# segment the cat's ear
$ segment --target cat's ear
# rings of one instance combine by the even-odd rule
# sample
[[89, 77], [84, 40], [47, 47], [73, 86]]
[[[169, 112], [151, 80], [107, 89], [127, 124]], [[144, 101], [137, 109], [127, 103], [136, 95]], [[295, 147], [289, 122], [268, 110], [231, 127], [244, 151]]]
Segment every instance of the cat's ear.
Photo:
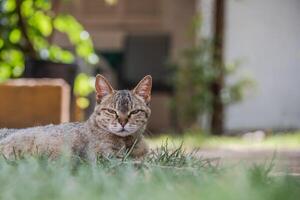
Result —
[[115, 91], [114, 90], [106, 78], [99, 74], [96, 77], [95, 85], [96, 93], [96, 99], [98, 103], [101, 101], [104, 96], [111, 94]]
[[142, 98], [146, 103], [149, 103], [151, 99], [151, 95], [152, 81], [152, 77], [149, 75], [148, 75], [144, 77], [133, 90], [133, 93], [138, 96]]

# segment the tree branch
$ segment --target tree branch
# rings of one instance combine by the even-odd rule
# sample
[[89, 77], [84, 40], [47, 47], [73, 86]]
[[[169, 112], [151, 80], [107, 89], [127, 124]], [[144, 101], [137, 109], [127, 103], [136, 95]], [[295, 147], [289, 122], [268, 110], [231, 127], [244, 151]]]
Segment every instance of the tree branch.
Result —
[[36, 58], [36, 53], [33, 45], [28, 35], [25, 19], [23, 17], [21, 11], [21, 5], [23, 2], [23, 0], [16, 0], [16, 10], [19, 20], [18, 19], [18, 24], [23, 35], [26, 41], [27, 45], [28, 46], [24, 48], [28, 50], [30, 56], [34, 58]]

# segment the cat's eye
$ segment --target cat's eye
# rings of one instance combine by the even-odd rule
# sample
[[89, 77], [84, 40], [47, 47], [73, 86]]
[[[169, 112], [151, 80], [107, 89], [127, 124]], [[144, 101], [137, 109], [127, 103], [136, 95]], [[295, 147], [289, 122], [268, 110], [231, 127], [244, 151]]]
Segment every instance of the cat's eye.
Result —
[[132, 114], [136, 114], [140, 112], [142, 110], [133, 110], [135, 111], [130, 112], [130, 116]]
[[116, 114], [116, 111], [115, 111], [111, 109], [102, 109], [112, 114]]

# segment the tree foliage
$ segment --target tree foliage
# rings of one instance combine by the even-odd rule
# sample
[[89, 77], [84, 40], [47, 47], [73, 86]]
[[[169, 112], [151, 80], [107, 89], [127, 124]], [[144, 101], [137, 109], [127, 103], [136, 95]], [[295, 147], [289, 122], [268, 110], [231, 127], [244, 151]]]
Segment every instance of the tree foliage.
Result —
[[[82, 58], [86, 63], [95, 64], [98, 62], [98, 56], [94, 53], [93, 44], [90, 35], [76, 19], [71, 15], [59, 12], [53, 8], [55, 3], [60, 3], [60, 0], [55, 1], [47, 0], [1, 0], [0, 3], [0, 81], [2, 81], [12, 77], [19, 77], [22, 73], [24, 69], [25, 58], [28, 57], [56, 62], [67, 63], [73, 63], [76, 56]], [[65, 34], [74, 48], [70, 50], [65, 49], [53, 42], [53, 37], [56, 32], [59, 32]]]

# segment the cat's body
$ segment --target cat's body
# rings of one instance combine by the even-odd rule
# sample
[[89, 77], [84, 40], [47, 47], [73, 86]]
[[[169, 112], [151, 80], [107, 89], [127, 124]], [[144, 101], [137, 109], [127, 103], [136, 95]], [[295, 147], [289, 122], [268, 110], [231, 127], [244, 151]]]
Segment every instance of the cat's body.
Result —
[[86, 122], [80, 123], [68, 123], [57, 125], [52, 125], [42, 126], [24, 129], [4, 129], [0, 130], [0, 153], [7, 158], [14, 158], [20, 155], [26, 155], [45, 154], [54, 159], [61, 155], [62, 152], [69, 152], [74, 155], [93, 160], [98, 156], [121, 156], [131, 148], [131, 157], [142, 157], [147, 153], [148, 148], [143, 139], [143, 133], [146, 127], [146, 124], [151, 112], [148, 104], [150, 100], [151, 80], [150, 76], [145, 77], [133, 91], [121, 90], [117, 91], [113, 90], [107, 81], [101, 76], [97, 76], [96, 84], [97, 98], [97, 104], [94, 112]]
[[135, 145], [131, 154], [134, 157], [139, 157], [147, 153], [147, 147], [143, 140], [142, 131], [132, 135], [123, 137], [115, 135], [103, 130], [99, 130], [98, 127], [93, 125], [91, 121], [89, 121], [82, 123], [66, 123], [58, 125], [52, 125], [42, 126], [24, 129], [4, 130], [0, 135], [8, 134], [0, 140], [0, 152], [7, 158], [14, 158], [17, 156], [29, 154], [30, 155], [37, 155], [35, 154], [47, 155], [52, 159], [57, 158], [64, 151], [83, 158], [94, 159], [97, 155], [107, 156], [111, 155], [116, 156], [121, 156], [132, 147], [133, 143]]

